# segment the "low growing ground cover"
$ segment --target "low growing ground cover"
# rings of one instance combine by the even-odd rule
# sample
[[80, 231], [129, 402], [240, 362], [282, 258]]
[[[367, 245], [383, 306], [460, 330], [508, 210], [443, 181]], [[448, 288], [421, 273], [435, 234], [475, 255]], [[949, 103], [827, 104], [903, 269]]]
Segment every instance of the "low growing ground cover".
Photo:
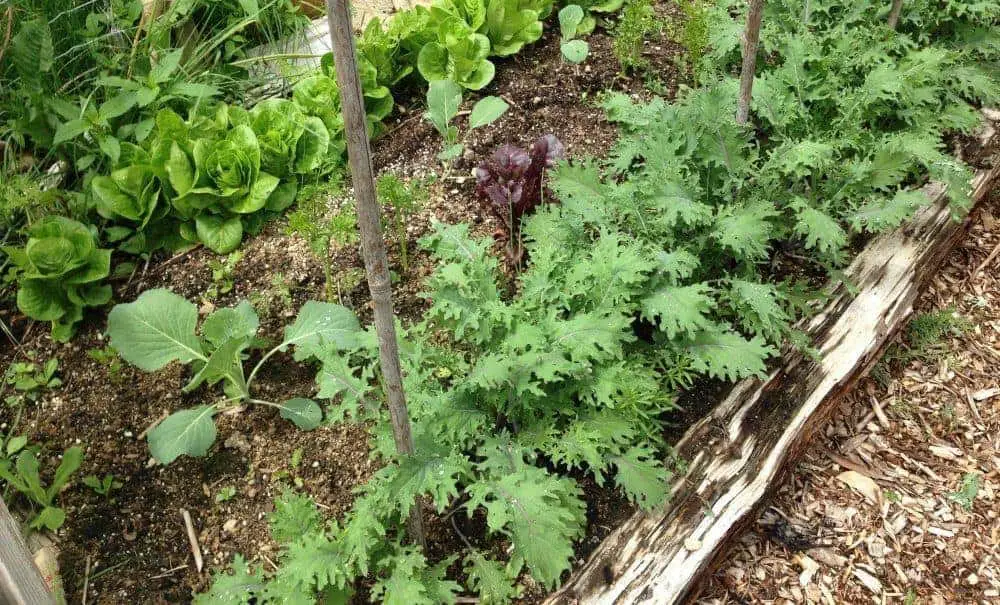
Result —
[[[147, 432], [154, 466], [139, 443], [126, 441], [131, 477], [117, 497], [131, 499], [135, 525], [121, 528], [122, 552], [142, 553], [126, 544], [153, 525], [177, 541], [161, 540], [162, 582], [185, 592], [172, 578], [187, 555], [180, 524], [166, 531], [137, 502], [155, 497], [157, 506], [213, 507], [202, 533], [216, 564], [228, 563], [232, 549], [244, 552], [210, 584], [186, 570], [202, 602], [348, 600], [439, 603], [470, 592], [491, 603], [534, 597], [558, 585], [608, 513], [623, 502], [650, 509], [663, 501], [673, 466], [666, 429], [681, 402], [724, 383], [763, 374], [783, 345], [809, 347], [793, 326], [819, 296], [817, 286], [842, 266], [870, 234], [896, 227], [927, 200], [914, 188], [930, 177], [950, 184], [956, 215], [966, 210], [969, 171], [943, 148], [943, 134], [967, 132], [978, 124], [976, 106], [1000, 97], [993, 65], [1000, 51], [989, 30], [1000, 16], [1000, 4], [912, 5], [895, 32], [883, 23], [887, 6], [829, 1], [821, 4], [769, 3], [751, 127], [735, 123], [740, 14], [727, 4], [699, 8], [710, 24], [707, 48], [697, 43], [695, 82], [671, 100], [639, 90], [634, 78], [615, 81], [619, 92], [604, 93], [618, 68], [609, 64], [613, 41], [601, 33], [588, 38], [589, 58], [577, 66], [564, 61], [568, 32], [548, 32], [537, 49], [518, 56], [487, 88], [509, 108], [493, 123], [472, 132], [455, 155], [417, 119], [403, 118], [376, 147], [380, 166], [416, 181], [433, 175], [423, 212], [396, 201], [386, 226], [395, 230], [403, 364], [417, 453], [396, 457], [388, 429], [365, 296], [343, 266], [323, 268], [286, 244], [274, 227], [229, 266], [213, 260], [213, 296], [203, 295], [207, 252], [179, 256], [126, 286], [107, 323], [111, 354], [90, 356], [127, 379], [112, 390], [116, 401], [154, 400], [173, 413]], [[95, 426], [103, 411], [93, 399], [58, 416], [89, 415], [90, 431], [121, 443], [158, 416], [149, 409], [128, 409], [129, 434]], [[234, 121], [227, 115], [224, 139], [258, 133], [251, 124], [281, 122], [262, 105]], [[425, 551], [407, 541], [404, 522], [416, 502], [425, 508], [430, 540]], [[70, 521], [75, 565], [102, 530]], [[196, 142], [190, 152], [172, 143], [167, 182], [201, 156]], [[242, 177], [296, 170], [300, 148], [275, 153], [270, 172], [236, 171]], [[460, 86], [476, 89], [487, 67], [476, 62], [449, 76]], [[661, 41], [644, 60], [663, 64], [676, 47]], [[332, 298], [329, 278], [336, 273], [338, 301], [300, 303], [314, 291]], [[240, 515], [249, 527], [271, 526], [273, 543], [240, 529]], [[417, 64], [455, 50], [445, 36]], [[337, 257], [358, 262], [353, 242], [342, 236]], [[388, 185], [379, 189], [394, 200], [423, 197]], [[242, 506], [280, 492], [272, 511]], [[317, 236], [329, 250], [339, 230]], [[192, 178], [187, 191], [217, 187]], [[265, 263], [294, 274], [279, 281]], [[409, 225], [391, 221], [406, 206]]]

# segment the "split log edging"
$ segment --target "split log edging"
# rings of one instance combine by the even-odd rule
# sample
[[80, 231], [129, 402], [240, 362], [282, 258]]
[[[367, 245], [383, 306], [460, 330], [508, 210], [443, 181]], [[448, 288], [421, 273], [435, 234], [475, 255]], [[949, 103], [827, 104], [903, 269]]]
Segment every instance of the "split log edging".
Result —
[[[968, 219], [954, 221], [948, 206], [945, 186], [934, 182], [923, 188], [933, 202], [896, 231], [874, 238], [845, 271], [855, 289], [854, 293], [842, 283], [832, 286], [828, 304], [804, 326], [819, 354], [815, 360], [796, 352], [787, 353], [782, 367], [763, 380], [751, 379], [736, 384], [712, 413], [691, 427], [677, 446], [678, 455], [689, 463], [685, 475], [674, 480], [666, 508], [649, 513], [637, 513], [607, 537], [563, 588], [546, 600], [546, 605], [676, 603], [691, 595], [711, 570], [714, 560], [725, 552], [727, 541], [753, 520], [768, 493], [805, 451], [815, 431], [823, 426], [839, 399], [876, 363], [892, 336], [904, 325], [920, 292], [966, 229]], [[988, 193], [991, 182], [1000, 175], [1000, 161], [993, 169], [980, 171], [972, 182], [973, 198], [977, 203]]]

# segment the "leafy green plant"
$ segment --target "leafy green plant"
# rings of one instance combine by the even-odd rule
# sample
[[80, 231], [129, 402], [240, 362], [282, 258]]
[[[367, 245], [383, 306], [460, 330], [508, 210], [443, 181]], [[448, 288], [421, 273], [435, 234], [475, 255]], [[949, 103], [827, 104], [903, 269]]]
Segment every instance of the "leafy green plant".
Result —
[[586, 41], [577, 39], [577, 36], [583, 33], [581, 29], [585, 19], [585, 12], [579, 5], [571, 4], [561, 9], [558, 16], [562, 41], [560, 47], [563, 58], [574, 64], [584, 62], [589, 52], [589, 46]]
[[6, 403], [10, 405], [16, 405], [25, 400], [36, 401], [43, 390], [57, 388], [62, 385], [62, 380], [56, 376], [60, 361], [54, 357], [47, 360], [41, 367], [35, 361], [15, 362], [9, 365], [4, 374], [4, 382], [13, 387], [17, 394], [6, 399]]
[[[451, 123], [458, 113], [462, 100], [462, 89], [454, 82], [445, 79], [431, 82], [427, 94], [428, 110], [424, 117], [431, 123], [444, 140], [444, 147], [437, 157], [443, 162], [448, 163], [461, 156], [464, 149], [463, 137], [460, 137], [459, 128]], [[487, 96], [476, 102], [470, 114], [465, 137], [477, 128], [487, 125], [497, 120], [510, 108], [504, 100], [494, 96]]]
[[976, 473], [966, 473], [963, 477], [958, 491], [949, 494], [949, 498], [960, 505], [967, 512], [972, 510], [974, 500], [977, 496], [981, 486], [981, 476]]
[[223, 503], [228, 501], [232, 499], [236, 495], [237, 491], [234, 486], [225, 486], [220, 488], [216, 495], [214, 499], [216, 503]]
[[117, 384], [123, 380], [121, 359], [115, 350], [109, 344], [101, 348], [92, 348], [87, 350], [87, 356], [94, 361], [106, 368], [109, 379], [112, 383]]
[[28, 238], [24, 248], [3, 248], [6, 254], [17, 269], [18, 285], [17, 303], [20, 310], [32, 319], [52, 322], [51, 334], [54, 340], [64, 343], [70, 339], [77, 323], [82, 319], [84, 307], [103, 306], [111, 300], [111, 287], [100, 283], [110, 272], [111, 250], [99, 249], [97, 239], [87, 226], [68, 218], [48, 215], [32, 225], [28, 230]]
[[392, 224], [400, 249], [400, 260], [403, 271], [408, 272], [409, 268], [408, 239], [407, 228], [410, 219], [421, 207], [426, 200], [428, 195], [425, 187], [419, 182], [406, 183], [391, 172], [378, 177], [377, 186], [377, 191], [380, 202], [385, 206], [392, 207]]
[[30, 449], [22, 449], [13, 465], [8, 458], [0, 458], [0, 478], [41, 509], [29, 523], [30, 527], [37, 529], [44, 527], [53, 532], [62, 526], [65, 520], [65, 512], [55, 504], [55, 500], [64, 487], [69, 484], [72, 476], [83, 461], [83, 449], [75, 446], [65, 450], [48, 486], [43, 485], [40, 473], [40, 464], [35, 452]]
[[205, 299], [211, 301], [216, 299], [220, 296], [230, 293], [233, 289], [235, 285], [235, 273], [236, 267], [243, 257], [242, 253], [238, 251], [234, 251], [221, 259], [214, 258], [208, 260], [208, 266], [211, 272], [211, 279], [210, 284], [206, 290], [204, 296]]
[[94, 492], [108, 500], [111, 500], [111, 495], [113, 491], [120, 489], [123, 485], [120, 480], [115, 479], [113, 474], [108, 473], [103, 478], [99, 478], [95, 475], [87, 475], [82, 481], [86, 486], [91, 488]]
[[484, 5], [485, 18], [478, 27], [479, 32], [487, 36], [491, 44], [491, 55], [508, 56], [519, 52], [524, 45], [532, 43], [540, 39], [543, 31], [543, 21], [552, 10], [553, 0], [484, 0], [465, 0], [466, 5], [476, 2]]
[[221, 382], [226, 396], [221, 401], [173, 413], [149, 433], [148, 440], [153, 458], [166, 465], [182, 455], [204, 456], [216, 438], [214, 417], [217, 413], [247, 404], [264, 405], [278, 409], [281, 416], [305, 431], [313, 429], [322, 423], [323, 414], [320, 406], [311, 399], [293, 398], [283, 402], [274, 402], [256, 398], [252, 393], [253, 382], [261, 368], [276, 354], [294, 346], [294, 358], [299, 361], [338, 351], [348, 351], [360, 345], [362, 333], [353, 312], [339, 305], [310, 301], [303, 306], [294, 322], [286, 328], [283, 341], [265, 352], [247, 376], [244, 372], [244, 359], [247, 352], [257, 345], [258, 318], [252, 307], [245, 301], [236, 307], [219, 309], [208, 315], [197, 330], [198, 312], [196, 306], [168, 290], [156, 289], [144, 292], [135, 302], [116, 305], [108, 316], [108, 332], [112, 345], [126, 361], [147, 372], [157, 370], [174, 361], [191, 365], [194, 373], [182, 390], [189, 393], [203, 384], [215, 385]]
[[358, 238], [356, 213], [350, 205], [345, 206], [328, 218], [329, 207], [332, 197], [340, 190], [340, 183], [317, 189], [300, 201], [296, 210], [288, 218], [288, 232], [299, 234], [306, 239], [313, 254], [323, 264], [325, 300], [330, 303], [333, 299], [333, 290], [336, 285], [338, 299], [342, 301], [342, 290], [340, 281], [334, 278], [331, 251], [331, 245], [346, 247], [356, 242]]
[[662, 27], [655, 15], [651, 0], [630, 0], [625, 7], [614, 30], [613, 53], [618, 60], [623, 72], [628, 72], [647, 68], [649, 61], [642, 56], [644, 43], [649, 35]]
[[477, 32], [475, 26], [466, 22], [461, 16], [453, 15], [432, 22], [436, 28], [436, 39], [423, 45], [417, 59], [417, 68], [422, 77], [432, 85], [435, 81], [448, 80], [466, 89], [480, 90], [493, 80], [495, 70], [494, 64], [487, 59], [491, 51], [490, 41], [487, 36]]

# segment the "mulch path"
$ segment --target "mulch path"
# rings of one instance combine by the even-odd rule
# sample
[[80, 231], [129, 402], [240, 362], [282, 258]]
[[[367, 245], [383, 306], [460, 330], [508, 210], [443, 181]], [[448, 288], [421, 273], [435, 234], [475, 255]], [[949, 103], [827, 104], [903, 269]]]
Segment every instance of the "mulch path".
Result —
[[[1000, 190], [977, 212], [967, 238], [951, 254], [916, 308], [917, 314], [947, 309], [966, 330], [951, 334], [910, 362], [876, 366], [875, 377], [865, 378], [848, 397], [751, 529], [730, 550], [696, 602], [704, 604], [743, 603], [890, 603], [923, 604], [1000, 603], [1000, 372], [1000, 217]], [[968, 511], [957, 494], [976, 476], [980, 485]]]

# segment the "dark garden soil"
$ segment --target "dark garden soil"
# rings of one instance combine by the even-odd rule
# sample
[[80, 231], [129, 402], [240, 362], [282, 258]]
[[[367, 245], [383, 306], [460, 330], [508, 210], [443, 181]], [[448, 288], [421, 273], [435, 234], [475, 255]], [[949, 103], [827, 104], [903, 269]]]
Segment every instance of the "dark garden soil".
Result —
[[[87, 449], [79, 476], [112, 474], [124, 484], [107, 499], [77, 481], [59, 496], [68, 520], [56, 537], [68, 601], [79, 604], [86, 581], [88, 603], [184, 603], [209, 584], [211, 568], [228, 565], [237, 552], [270, 568], [278, 552], [266, 528], [274, 497], [293, 484], [311, 495], [328, 516], [339, 517], [350, 507], [353, 488], [366, 480], [378, 466], [369, 459], [364, 427], [337, 425], [302, 433], [267, 408], [255, 407], [220, 417], [218, 442], [204, 459], [182, 458], [166, 467], [152, 463], [143, 435], [166, 413], [214, 400], [216, 393], [205, 389], [181, 395], [187, 371], [175, 365], [154, 374], [97, 363], [87, 352], [104, 347], [105, 315], [92, 312], [69, 345], [53, 344], [44, 325], [30, 324], [7, 308], [0, 316], [22, 341], [19, 349], [0, 339], [0, 367], [32, 351], [38, 359], [59, 358], [62, 386], [25, 405], [19, 419], [9, 407], [0, 408], [0, 427], [45, 446], [44, 468], [54, 468], [57, 454], [78, 443]], [[390, 263], [400, 279], [393, 287], [398, 312], [405, 322], [419, 317], [427, 305], [419, 293], [432, 265], [415, 243], [433, 220], [471, 223], [475, 235], [492, 236], [499, 226], [479, 205], [470, 169], [504, 142], [526, 146], [543, 134], [553, 133], [563, 142], [569, 156], [602, 155], [610, 149], [617, 132], [594, 102], [599, 92], [612, 88], [647, 97], [643, 79], [622, 77], [611, 50], [612, 38], [601, 30], [588, 39], [592, 51], [584, 64], [575, 67], [561, 60], [558, 35], [551, 23], [543, 40], [513, 58], [497, 62], [497, 78], [483, 93], [500, 95], [512, 105], [505, 117], [466, 140], [467, 152], [446, 177], [430, 184], [428, 204], [407, 226], [411, 262], [408, 273], [398, 263], [398, 243], [390, 241]], [[286, 234], [285, 220], [276, 220], [244, 244], [231, 277], [231, 289], [208, 300], [208, 289], [225, 289], [225, 279], [213, 284], [211, 262], [221, 259], [200, 248], [172, 258], [159, 258], [117, 285], [115, 301], [131, 301], [144, 289], [164, 286], [198, 303], [203, 313], [250, 297], [259, 310], [263, 336], [275, 338], [305, 300], [323, 297], [323, 270], [303, 239]], [[386, 125], [386, 133], [374, 143], [377, 168], [403, 177], [422, 178], [441, 172], [436, 158], [441, 139], [421, 117], [420, 99], [414, 98]], [[256, 387], [272, 400], [314, 394], [314, 370], [281, 358], [266, 367]], [[632, 510], [626, 502], [581, 480], [589, 501], [591, 524], [578, 552], [581, 559]], [[343, 302], [355, 308], [363, 320], [371, 318], [359, 250], [352, 248], [333, 251]], [[646, 55], [663, 91], [676, 92], [679, 47], [663, 38], [647, 44]], [[436, 557], [461, 544], [452, 523], [435, 519], [429, 523], [430, 554]], [[196, 571], [180, 510], [190, 511], [205, 560], [205, 570]], [[454, 515], [458, 529], [477, 545], [484, 545], [481, 520]], [[542, 594], [528, 585], [527, 599]]]

